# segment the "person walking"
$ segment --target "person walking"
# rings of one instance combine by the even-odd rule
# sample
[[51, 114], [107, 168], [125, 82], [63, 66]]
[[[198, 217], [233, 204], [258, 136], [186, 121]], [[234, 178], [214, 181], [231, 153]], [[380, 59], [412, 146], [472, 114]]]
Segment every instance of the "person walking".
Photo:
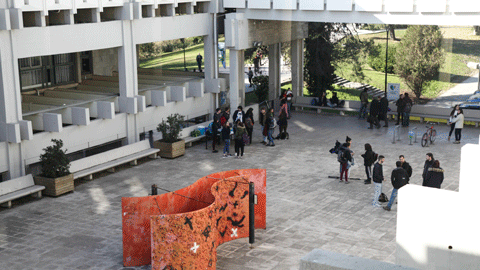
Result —
[[405, 103], [404, 96], [403, 94], [400, 94], [399, 98], [396, 102], [395, 104], [397, 107], [397, 123], [396, 121], [395, 125], [400, 125], [400, 123], [403, 123], [403, 115], [405, 107]]
[[440, 162], [437, 160], [435, 160], [430, 168], [428, 168], [425, 181], [423, 185], [424, 186], [429, 187], [436, 188], [440, 189], [444, 179], [444, 171], [440, 166]]
[[388, 127], [388, 117], [387, 115], [388, 111], [388, 107], [389, 103], [387, 98], [385, 94], [380, 100], [380, 107], [379, 120], [384, 120], [385, 122], [385, 123], [384, 127]]
[[385, 157], [381, 154], [378, 158], [378, 162], [374, 164], [373, 174], [372, 176], [374, 184], [374, 195], [372, 205], [374, 207], [381, 207], [380, 202], [378, 201], [380, 196], [382, 192], [382, 182], [384, 181], [383, 170], [383, 164], [385, 160]]
[[351, 152], [350, 148], [351, 144], [347, 141], [342, 149], [340, 154], [341, 156], [338, 161], [340, 162], [341, 166], [340, 178], [339, 182], [343, 182], [343, 174], [345, 177], [345, 184], [349, 184], [348, 177], [348, 171], [351, 166], [353, 162], [352, 152]]
[[291, 115], [291, 108], [293, 97], [293, 93], [291, 89], [289, 87], [286, 92], [286, 102], [288, 110], [287, 113], [288, 111], [287, 115], [287, 119], [290, 119]]
[[199, 72], [202, 72], [202, 67], [201, 69], [202, 63], [203, 57], [202, 57], [200, 53], [199, 53], [196, 58], [196, 61], [198, 66]]
[[378, 119], [378, 116], [380, 112], [380, 97], [378, 97], [373, 99], [370, 105], [370, 113], [368, 119], [368, 123], [369, 121], [370, 125], [369, 129], [373, 129], [373, 125], [374, 125], [378, 128], [380, 128], [381, 127]]
[[222, 129], [221, 135], [222, 133], [222, 139], [225, 143], [223, 153], [223, 157], [225, 158], [229, 156], [230, 154], [230, 131], [231, 133], [230, 123], [228, 122], [226, 122]]
[[405, 106], [403, 110], [403, 119], [402, 126], [407, 127], [409, 126], [410, 114], [411, 111], [413, 106], [413, 101], [409, 98], [409, 94], [405, 92], [404, 97], [404, 102]]
[[452, 143], [456, 144], [460, 144], [461, 138], [461, 133], [463, 128], [464, 122], [464, 117], [463, 110], [460, 108], [459, 108], [455, 111], [457, 111], [457, 116], [452, 119], [451, 123], [455, 125], [455, 141]]
[[266, 145], [267, 143], [268, 138], [266, 134], [265, 129], [266, 115], [266, 111], [265, 107], [262, 107], [260, 110], [259, 121], [262, 128], [262, 143]]
[[365, 146], [365, 153], [361, 155], [363, 157], [364, 161], [365, 171], [367, 176], [367, 180], [364, 181], [364, 184], [371, 184], [372, 174], [372, 165], [375, 163], [376, 159], [376, 155], [372, 149], [372, 146], [368, 143], [366, 143]]
[[409, 183], [409, 177], [407, 171], [404, 171], [406, 170], [402, 168], [402, 164], [401, 160], [396, 162], [396, 167], [392, 172], [391, 176], [391, 180], [393, 188], [389, 202], [387, 206], [383, 207], [384, 210], [389, 211], [390, 211], [393, 204], [396, 198], [399, 189]]
[[431, 166], [433, 166], [434, 161], [435, 161], [434, 157], [432, 153], [427, 153], [426, 156], [426, 160], [424, 164], [424, 169], [422, 175], [422, 180], [423, 178], [422, 185], [423, 186], [425, 186], [426, 177], [428, 170]]
[[409, 178], [410, 179], [412, 175], [412, 168], [409, 163], [405, 161], [405, 159], [404, 155], [400, 155], [399, 158], [400, 163], [401, 161], [402, 167], [405, 171], [406, 171]]
[[453, 132], [455, 129], [455, 125], [452, 121], [458, 114], [457, 110], [459, 109], [459, 105], [455, 105], [450, 114], [449, 120], [448, 122], [451, 128], [449, 132], [449, 134], [447, 140], [450, 141], [451, 136]]
[[242, 159], [241, 158], [243, 157], [244, 153], [244, 146], [243, 135], [246, 134], [244, 123], [237, 121], [237, 128], [234, 136], [235, 140], [235, 148], [236, 158]]
[[363, 86], [363, 90], [360, 94], [361, 107], [360, 107], [358, 119], [364, 118], [365, 119], [367, 112], [367, 107], [369, 102], [368, 99], [368, 95], [367, 88]]
[[245, 116], [245, 126], [247, 133], [249, 137], [249, 144], [253, 143], [252, 142], [252, 137], [254, 125], [255, 124], [254, 119], [253, 112], [253, 108], [249, 108], [246, 113]]
[[287, 133], [288, 121], [287, 119], [289, 115], [288, 110], [287, 101], [284, 99], [282, 99], [281, 102], [281, 107], [279, 113], [279, 119], [278, 123], [279, 129], [279, 134], [276, 139], [283, 139], [287, 138]]
[[269, 112], [268, 112], [265, 124], [265, 129], [266, 133], [268, 137], [268, 143], [265, 145], [268, 146], [275, 146], [273, 135], [275, 127], [274, 109], [272, 108], [270, 108]]
[[249, 83], [249, 87], [252, 87], [253, 85], [252, 79], [253, 79], [254, 74], [252, 70], [251, 71], [251, 67], [249, 67], [248, 70], [248, 72], [246, 72], [248, 77]]

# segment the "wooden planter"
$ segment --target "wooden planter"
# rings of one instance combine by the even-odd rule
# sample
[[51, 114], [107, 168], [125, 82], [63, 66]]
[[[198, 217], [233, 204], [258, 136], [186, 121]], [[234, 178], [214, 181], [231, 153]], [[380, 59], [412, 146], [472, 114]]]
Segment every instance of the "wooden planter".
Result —
[[175, 158], [181, 156], [185, 154], [185, 140], [181, 140], [174, 143], [168, 143], [161, 141], [155, 141], [154, 143], [154, 147], [158, 149], [160, 149], [159, 155], [164, 158]]
[[53, 196], [55, 197], [60, 195], [74, 190], [74, 180], [73, 173], [65, 176], [57, 178], [48, 178], [40, 176], [35, 176], [34, 179], [36, 185], [40, 185], [45, 186], [45, 190], [43, 190], [43, 195]]

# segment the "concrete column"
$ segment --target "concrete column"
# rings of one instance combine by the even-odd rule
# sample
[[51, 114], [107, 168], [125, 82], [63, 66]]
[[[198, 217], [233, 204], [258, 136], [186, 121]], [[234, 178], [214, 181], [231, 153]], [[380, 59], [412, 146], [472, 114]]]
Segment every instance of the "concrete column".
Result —
[[245, 94], [245, 84], [244, 61], [244, 50], [234, 50], [230, 49], [230, 107], [233, 112], [240, 105], [244, 106]]
[[[138, 85], [136, 45], [133, 42], [132, 21], [126, 20], [122, 21], [123, 41], [123, 46], [118, 48], [118, 63], [119, 85], [119, 99], [124, 100], [125, 104], [137, 103], [133, 100], [138, 94]], [[138, 141], [139, 137], [137, 133], [135, 117], [135, 113], [129, 113], [127, 119], [127, 143], [130, 144]]]
[[[14, 40], [11, 39], [10, 31], [0, 31], [0, 134], [0, 138], [7, 141], [7, 137], [12, 137], [12, 133], [6, 135], [9, 129], [11, 132], [13, 126], [18, 124], [22, 119], [21, 91], [19, 73], [18, 60], [15, 56], [15, 47]], [[22, 149], [20, 143], [10, 143], [7, 144], [7, 156], [5, 157], [8, 161], [9, 178], [15, 178], [25, 174], [25, 168], [22, 156]], [[13, 134], [14, 137], [20, 134]]]
[[[217, 77], [215, 65], [219, 65], [216, 62], [216, 55], [217, 51], [213, 26], [214, 14], [210, 14], [210, 20], [209, 34], [204, 37], [204, 42], [203, 65], [205, 90], [210, 93], [214, 87], [218, 88], [218, 85], [214, 83], [214, 78]], [[215, 108], [212, 109], [212, 118], [214, 113]], [[213, 102], [215, 107], [217, 102]]]
[[269, 100], [276, 100], [280, 96], [281, 82], [281, 44], [277, 43], [269, 46], [269, 51], [268, 55], [269, 63]]
[[291, 61], [292, 83], [292, 91], [295, 97], [298, 96], [303, 96], [304, 71], [304, 41], [305, 40], [301, 39], [291, 41]]

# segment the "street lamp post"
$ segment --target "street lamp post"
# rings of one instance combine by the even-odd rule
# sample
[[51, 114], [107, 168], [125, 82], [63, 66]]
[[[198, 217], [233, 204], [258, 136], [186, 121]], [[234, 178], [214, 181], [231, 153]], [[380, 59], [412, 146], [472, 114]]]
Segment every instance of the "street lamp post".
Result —
[[385, 69], [385, 95], [387, 95], [387, 73], [388, 57], [388, 50], [389, 30], [387, 25], [386, 31], [387, 29], [386, 34], [386, 52]]
[[183, 37], [181, 40], [182, 44], [183, 43], [184, 59], [184, 71], [188, 71], [188, 69], [186, 67], [186, 59], [185, 44], [185, 40]]

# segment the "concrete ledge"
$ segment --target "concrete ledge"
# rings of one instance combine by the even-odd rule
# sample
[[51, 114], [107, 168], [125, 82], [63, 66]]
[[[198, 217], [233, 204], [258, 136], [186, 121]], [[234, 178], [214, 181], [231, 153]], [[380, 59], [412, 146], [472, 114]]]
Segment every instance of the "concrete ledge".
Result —
[[337, 253], [318, 249], [314, 249], [300, 260], [300, 270], [370, 270], [374, 269], [391, 270], [416, 270], [413, 268], [383, 262], [347, 255]]

